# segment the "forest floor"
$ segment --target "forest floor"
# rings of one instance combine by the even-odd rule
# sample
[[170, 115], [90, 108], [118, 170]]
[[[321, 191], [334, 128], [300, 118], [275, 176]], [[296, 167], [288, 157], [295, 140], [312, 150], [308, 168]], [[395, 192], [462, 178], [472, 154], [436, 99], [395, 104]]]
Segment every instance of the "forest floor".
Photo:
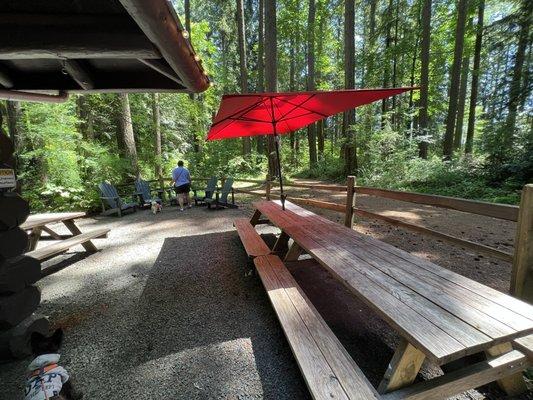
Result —
[[[88, 218], [78, 222], [83, 231], [97, 226], [111, 228], [110, 238], [94, 241], [101, 252], [88, 256], [78, 249], [44, 263], [46, 275], [38, 284], [42, 291], [42, 302], [38, 312], [49, 316], [53, 327], [61, 326], [66, 332], [61, 364], [68, 369], [87, 398], [108, 400], [130, 398], [163, 399], [308, 399], [309, 395], [265, 292], [257, 275], [249, 275], [250, 265], [231, 222], [237, 217], [251, 216], [251, 198], [239, 198], [241, 207], [237, 210], [211, 211], [197, 207], [179, 214], [175, 208], [167, 207], [157, 216], [143, 210], [121, 218]], [[335, 333], [374, 385], [379, 383], [399, 338], [391, 329], [316, 263], [311, 262], [306, 266], [288, 267]], [[503, 291], [508, 291], [510, 266], [439, 242], [377, 223], [361, 221], [355, 228]], [[512, 246], [513, 224], [455, 212], [360, 196], [357, 203], [362, 207], [403, 218], [506, 249]], [[0, 399], [20, 399], [29, 359], [0, 365], [0, 381], [5, 383]], [[454, 397], [458, 400], [506, 398], [494, 384]], [[311, 191], [301, 192], [299, 196], [307, 195], [342, 203], [342, 197]], [[424, 365], [421, 375], [425, 378], [441, 373], [437, 366]], [[262, 232], [271, 241], [275, 232], [273, 227], [262, 227]], [[327, 217], [338, 220], [341, 214], [325, 213]]]

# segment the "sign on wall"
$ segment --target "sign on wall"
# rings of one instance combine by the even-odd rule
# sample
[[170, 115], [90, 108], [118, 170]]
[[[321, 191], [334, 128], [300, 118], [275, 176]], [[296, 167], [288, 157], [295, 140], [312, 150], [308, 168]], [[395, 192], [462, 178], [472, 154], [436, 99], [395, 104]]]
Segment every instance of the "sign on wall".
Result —
[[16, 186], [16, 181], [15, 174], [13, 169], [8, 169], [2, 168], [4, 169], [0, 169], [0, 189], [11, 188], [15, 188]]

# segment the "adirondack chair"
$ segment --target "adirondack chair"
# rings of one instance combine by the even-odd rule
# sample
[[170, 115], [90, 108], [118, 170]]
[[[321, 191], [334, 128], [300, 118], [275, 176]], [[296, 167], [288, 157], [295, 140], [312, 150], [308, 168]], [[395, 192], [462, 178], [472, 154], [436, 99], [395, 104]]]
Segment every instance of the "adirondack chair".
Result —
[[[164, 189], [156, 189], [152, 190], [149, 183], [141, 179], [137, 179], [135, 182], [136, 194], [139, 199], [139, 207], [150, 207], [152, 202], [155, 201], [160, 204], [162, 204], [162, 200]], [[154, 192], [157, 192], [158, 196], [153, 195]]]
[[207, 204], [206, 199], [212, 199], [215, 192], [217, 188], [217, 183], [218, 179], [216, 176], [212, 176], [208, 181], [206, 187], [204, 191], [204, 196], [199, 196], [197, 192], [199, 191], [196, 189], [192, 189], [193, 193], [193, 199], [195, 203], [195, 205], [202, 204]]
[[[213, 205], [214, 209], [229, 208], [237, 208], [237, 205], [235, 205], [233, 185], [233, 178], [230, 177], [226, 179], [220, 191], [219, 192], [218, 188], [215, 194], [215, 198], [205, 199], [206, 204], [210, 210]], [[228, 196], [231, 192], [231, 204], [228, 200]]]
[[101, 193], [101, 197], [100, 198], [102, 206], [102, 215], [109, 215], [116, 214], [120, 217], [127, 211], [135, 212], [137, 206], [135, 202], [124, 202], [119, 195], [116, 188], [108, 182], [103, 182], [99, 184], [99, 188]]

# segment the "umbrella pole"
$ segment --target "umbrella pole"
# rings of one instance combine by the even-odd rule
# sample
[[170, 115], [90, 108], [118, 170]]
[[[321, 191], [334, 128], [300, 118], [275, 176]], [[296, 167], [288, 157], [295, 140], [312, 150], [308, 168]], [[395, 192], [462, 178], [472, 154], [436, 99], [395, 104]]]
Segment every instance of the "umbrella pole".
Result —
[[276, 132], [276, 125], [274, 124], [273, 123], [274, 131], [275, 148], [276, 152], [277, 164], [278, 174], [280, 186], [280, 197], [282, 205], [282, 210], [285, 210], [285, 197], [283, 189], [282, 175], [280, 157], [279, 144], [280, 138], [278, 134]]

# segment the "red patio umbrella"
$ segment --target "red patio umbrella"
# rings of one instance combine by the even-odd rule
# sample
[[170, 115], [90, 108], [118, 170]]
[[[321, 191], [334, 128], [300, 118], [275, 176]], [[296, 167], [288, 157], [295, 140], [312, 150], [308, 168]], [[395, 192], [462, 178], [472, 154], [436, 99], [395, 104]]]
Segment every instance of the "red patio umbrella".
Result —
[[284, 199], [279, 148], [279, 134], [288, 133], [335, 114], [345, 111], [417, 88], [405, 87], [403, 88], [377, 89], [363, 89], [328, 91], [272, 93], [257, 93], [224, 95], [218, 112], [208, 134], [207, 140], [217, 140], [247, 136], [266, 135], [274, 135], [275, 141], [282, 205], [284, 205]]

